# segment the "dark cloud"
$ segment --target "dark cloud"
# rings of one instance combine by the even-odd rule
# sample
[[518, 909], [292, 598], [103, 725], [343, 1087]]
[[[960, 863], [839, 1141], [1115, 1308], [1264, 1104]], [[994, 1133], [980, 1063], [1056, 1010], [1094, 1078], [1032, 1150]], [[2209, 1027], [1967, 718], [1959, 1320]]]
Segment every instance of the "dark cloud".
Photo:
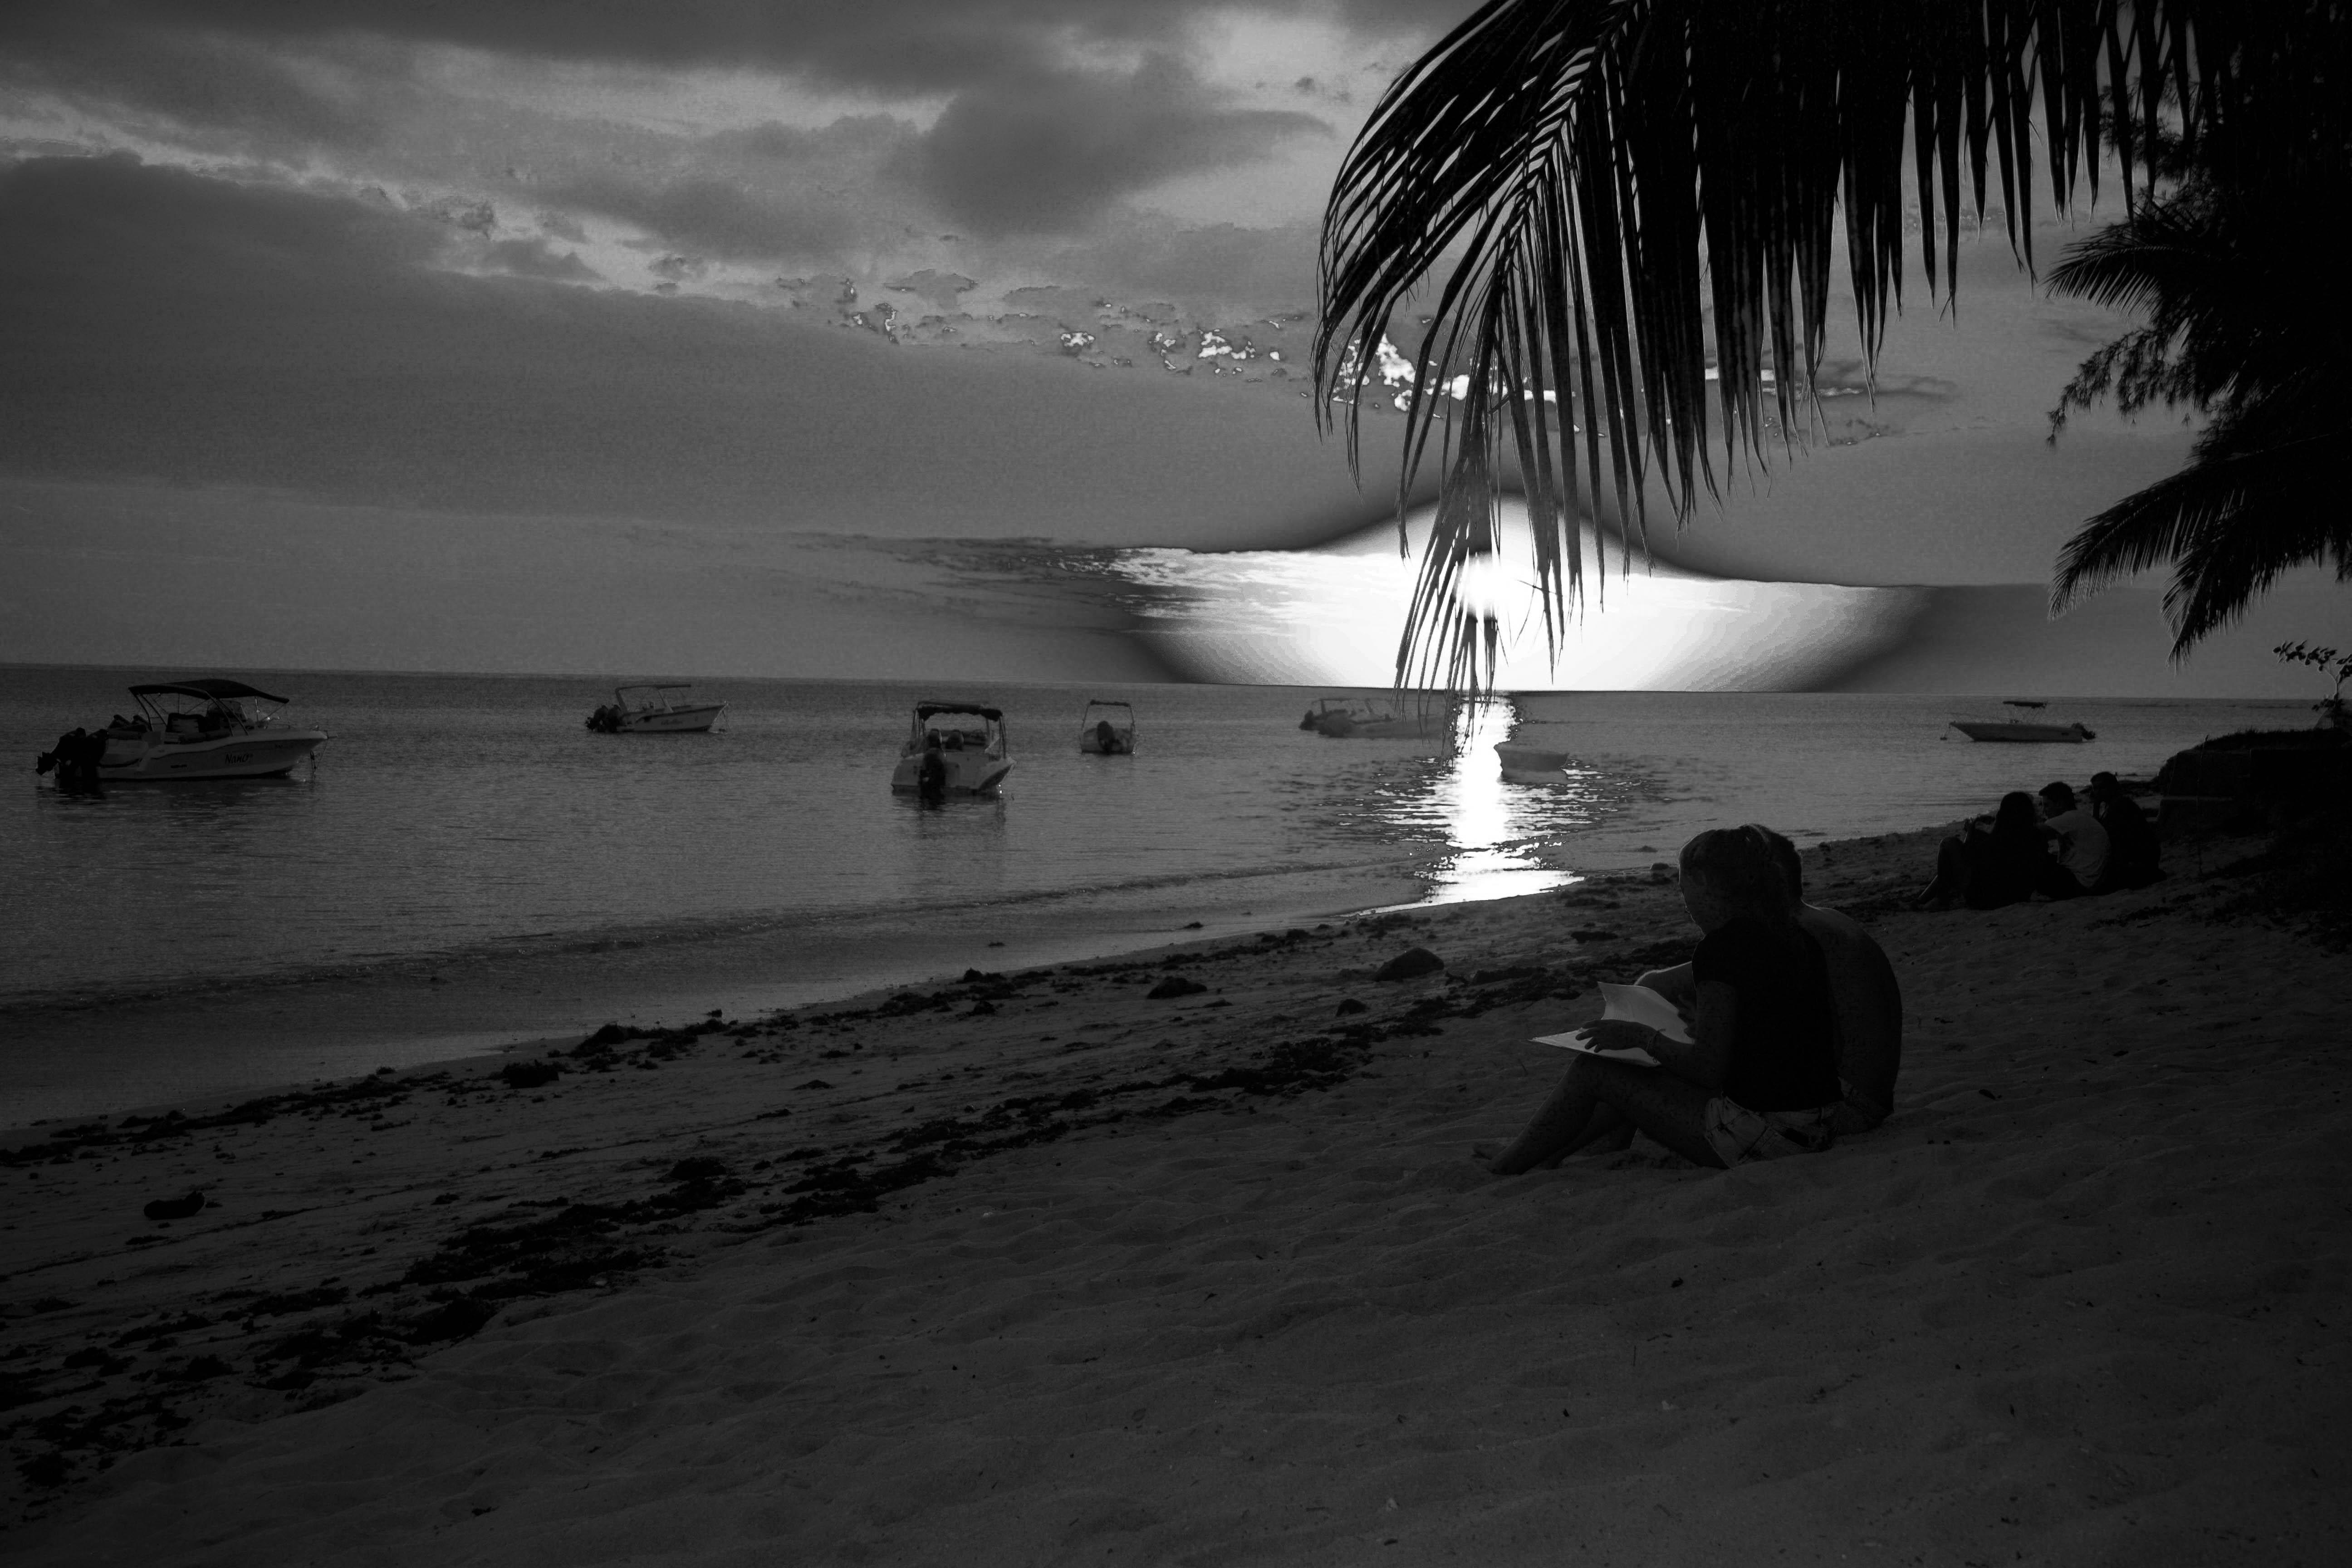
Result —
[[325, 200], [289, 191], [242, 186], [144, 165], [132, 154], [100, 158], [35, 159], [8, 166], [0, 176], [0, 226], [11, 238], [0, 250], [0, 300], [16, 305], [45, 289], [131, 290], [151, 287], [180, 249], [213, 264], [211, 271], [266, 289], [299, 285], [321, 253], [366, 255], [381, 268], [419, 265], [439, 256], [448, 237], [438, 225], [379, 204]]
[[821, 127], [798, 127], [770, 121], [739, 132], [722, 132], [705, 138], [698, 146], [706, 153], [800, 166], [831, 167], [855, 161], [878, 163], [916, 139], [916, 130], [908, 121], [889, 114], [846, 115]]
[[982, 237], [1071, 231], [1084, 226], [1120, 196], [1165, 178], [1255, 161], [1286, 136], [1330, 133], [1326, 123], [1307, 114], [1226, 108], [1178, 59], [1156, 53], [1132, 72], [1039, 72], [964, 91], [954, 99], [907, 161], [907, 169], [942, 210]]
[[782, 4], [773, 0], [496, 0], [467, 5], [421, 5], [397, 0], [16, 0], [20, 37], [55, 48], [72, 37], [139, 32], [226, 35], [267, 42], [316, 43], [352, 35], [406, 42], [451, 44], [532, 58], [675, 66], [761, 67], [794, 71], [849, 86], [935, 92], [1028, 68], [1057, 56], [1069, 42], [1149, 42], [1176, 37], [1197, 8], [1160, 0], [862, 0], [857, 4]]
[[1378, 512], [1349, 480], [1340, 451], [1315, 437], [1307, 404], [1265, 391], [1092, 369], [1052, 357], [898, 351], [877, 338], [753, 308], [436, 271], [436, 260], [479, 238], [396, 210], [316, 195], [243, 186], [121, 159], [44, 159], [0, 169], [0, 470], [20, 476], [261, 486], [322, 499], [475, 512], [575, 513], [904, 534], [1045, 535], [1076, 541], [1220, 547], [1307, 542]]
[[1054, 251], [1039, 264], [1057, 275], [1087, 278], [1098, 287], [1139, 298], [1168, 300], [1205, 314], [1244, 309], [1255, 313], [1309, 309], [1315, 300], [1318, 229], [1311, 222], [1263, 229], [1230, 225], [1187, 226], [1160, 216], [1132, 221], [1098, 240]]
[[[784, 70], [845, 86], [911, 92], [940, 92], [1018, 79], [1066, 58], [1072, 46], [1167, 47], [1181, 39], [1202, 16], [1234, 7], [1202, 0], [860, 0], [856, 4], [789, 4], [775, 0], [488, 0], [472, 5], [419, 5], [411, 0], [13, 0], [17, 40], [49, 54], [101, 33], [120, 39], [134, 33], [228, 36], [267, 44], [314, 45], [353, 37], [462, 46], [530, 58], [672, 66], [719, 66]], [[1248, 9], [1322, 16], [1375, 36], [1431, 37], [1473, 8], [1467, 0], [1265, 0]]]
[[856, 222], [839, 204], [766, 195], [719, 179], [692, 178], [644, 186], [607, 175], [576, 181], [543, 193], [553, 202], [604, 214], [645, 227], [669, 242], [726, 259], [770, 259], [831, 257], [856, 236]]
[[103, 4], [52, 5], [34, 3], [0, 6], [0, 80], [20, 91], [48, 90], [81, 107], [115, 105], [166, 118], [186, 127], [342, 147], [371, 144], [381, 131], [377, 116], [353, 96], [331, 93], [255, 41], [158, 24]]

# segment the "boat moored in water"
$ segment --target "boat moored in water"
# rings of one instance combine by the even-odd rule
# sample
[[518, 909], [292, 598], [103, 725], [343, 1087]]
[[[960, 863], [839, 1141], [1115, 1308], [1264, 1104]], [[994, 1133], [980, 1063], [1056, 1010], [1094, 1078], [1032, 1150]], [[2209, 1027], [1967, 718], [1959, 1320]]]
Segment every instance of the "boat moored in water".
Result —
[[2060, 724], [2010, 721], [1953, 721], [1950, 725], [1973, 741], [2020, 743], [2079, 743], [2095, 739], [2095, 733], [2080, 723]]
[[1386, 700], [1351, 697], [1318, 699], [1311, 704], [1298, 727], [1332, 738], [1428, 738], [1446, 735], [1451, 731], [1454, 710], [1444, 700], [1428, 699], [1402, 710]]
[[1496, 743], [1493, 748], [1497, 756], [1501, 775], [1507, 782], [1551, 784], [1563, 782], [1572, 758], [1568, 752], [1506, 742]]
[[60, 788], [95, 784], [257, 779], [286, 776], [330, 738], [324, 730], [291, 728], [277, 721], [290, 699], [268, 694], [242, 681], [221, 678], [198, 678], [182, 681], [144, 683], [128, 689], [136, 707], [131, 717], [118, 716], [101, 730], [65, 738], [43, 759], [57, 768]]
[[909, 735], [895, 765], [891, 780], [891, 790], [931, 798], [947, 795], [982, 795], [994, 793], [1013, 768], [1002, 711], [993, 706], [932, 700], [916, 704]]
[[1136, 729], [1132, 707], [1123, 700], [1090, 700], [1082, 716], [1078, 750], [1082, 754], [1132, 755], [1135, 747]]
[[709, 731], [726, 706], [723, 702], [705, 702], [695, 700], [691, 685], [684, 683], [656, 683], [617, 687], [614, 702], [595, 709], [585, 722], [588, 729], [598, 733], [698, 733]]

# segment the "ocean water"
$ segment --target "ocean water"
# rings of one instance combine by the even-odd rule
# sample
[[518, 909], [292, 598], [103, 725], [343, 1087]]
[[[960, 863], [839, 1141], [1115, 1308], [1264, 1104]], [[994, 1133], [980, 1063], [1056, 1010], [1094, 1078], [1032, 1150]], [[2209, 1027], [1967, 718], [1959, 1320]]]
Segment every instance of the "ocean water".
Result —
[[[17, 667], [0, 693], [0, 743], [26, 770], [0, 805], [14, 895], [0, 903], [0, 1008], [101, 1005], [191, 981], [249, 980], [622, 932], [667, 935], [959, 910], [1014, 923], [1049, 907], [1066, 918], [1097, 900], [1183, 911], [1209, 900], [1274, 921], [1306, 897], [1325, 910], [1409, 882], [1427, 900], [1501, 896], [1666, 858], [1699, 826], [1758, 819], [1811, 839], [1908, 828], [1987, 809], [2001, 791], [2106, 769], [2141, 776], [2206, 733], [2308, 721], [2292, 702], [2076, 701], [2049, 710], [2100, 733], [2084, 747], [1971, 745], [1946, 728], [1948, 719], [2000, 712], [1998, 703], [1937, 697], [1650, 693], [1540, 694], [1470, 714], [1454, 741], [1331, 741], [1296, 728], [1314, 691], [1266, 687], [1013, 687], [738, 680], [700, 683], [729, 704], [725, 731], [704, 736], [597, 736], [580, 722], [606, 689], [589, 679], [281, 672], [254, 678], [297, 699], [287, 719], [330, 731], [314, 769], [286, 781], [110, 787], [101, 798], [67, 796], [35, 783], [30, 761], [60, 731], [123, 710], [135, 671]], [[886, 787], [914, 700], [984, 697], [1005, 709], [1017, 765], [1002, 797], [926, 809]], [[1107, 759], [1077, 753], [1077, 718], [1088, 696], [1125, 697], [1139, 715], [1138, 754]], [[1490, 747], [1517, 728], [1521, 738], [1570, 752], [1575, 763], [1553, 784], [1504, 783]]]

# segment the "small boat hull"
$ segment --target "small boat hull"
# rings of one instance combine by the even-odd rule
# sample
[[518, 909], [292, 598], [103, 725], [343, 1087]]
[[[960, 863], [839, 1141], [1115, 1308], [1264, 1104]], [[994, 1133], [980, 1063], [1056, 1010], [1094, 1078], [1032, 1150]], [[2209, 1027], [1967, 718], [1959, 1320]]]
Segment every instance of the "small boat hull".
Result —
[[1571, 760], [1568, 752], [1504, 742], [1495, 746], [1504, 779], [1510, 782], [1538, 783], [1559, 782]]
[[153, 739], [133, 741], [110, 736], [97, 772], [101, 782], [124, 784], [270, 778], [288, 775], [330, 738], [323, 731], [268, 731], [189, 740]]
[[1973, 741], [2014, 743], [2080, 743], [2095, 738], [2095, 733], [2079, 723], [2063, 725], [2011, 721], [1956, 721], [1950, 725]]
[[[984, 752], [954, 751], [939, 752], [947, 770], [946, 792], [951, 795], [979, 796], [996, 793], [1013, 766], [1010, 758], [992, 756]], [[901, 756], [895, 764], [890, 788], [897, 793], [918, 794], [920, 753]]]
[[709, 732], [724, 710], [724, 703], [688, 708], [657, 710], [627, 715], [617, 721], [615, 732], [633, 733], [675, 733]]
[[1335, 701], [1310, 710], [1299, 727], [1332, 739], [1423, 739], [1442, 737], [1451, 733], [1454, 716], [1452, 710], [1444, 705], [1414, 706], [1401, 713], [1384, 704], [1367, 703], [1342, 705]]

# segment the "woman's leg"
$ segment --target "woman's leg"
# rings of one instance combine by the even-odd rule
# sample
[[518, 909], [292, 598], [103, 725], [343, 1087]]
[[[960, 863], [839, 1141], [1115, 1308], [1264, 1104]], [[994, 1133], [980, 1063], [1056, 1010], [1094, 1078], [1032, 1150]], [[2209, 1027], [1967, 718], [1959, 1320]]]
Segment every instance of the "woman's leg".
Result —
[[1704, 1114], [1708, 1096], [1705, 1090], [1663, 1069], [1635, 1067], [1580, 1054], [1570, 1065], [1559, 1087], [1516, 1141], [1492, 1162], [1490, 1168], [1497, 1174], [1516, 1174], [1558, 1160], [1627, 1122], [1697, 1163], [1719, 1166], [1721, 1162], [1706, 1138]]
[[1587, 1130], [1600, 1106], [1592, 1068], [1604, 1065], [1591, 1056], [1580, 1054], [1572, 1058], [1558, 1087], [1517, 1139], [1491, 1162], [1489, 1167], [1496, 1174], [1514, 1175], [1562, 1158], [1577, 1150], [1589, 1136]]

